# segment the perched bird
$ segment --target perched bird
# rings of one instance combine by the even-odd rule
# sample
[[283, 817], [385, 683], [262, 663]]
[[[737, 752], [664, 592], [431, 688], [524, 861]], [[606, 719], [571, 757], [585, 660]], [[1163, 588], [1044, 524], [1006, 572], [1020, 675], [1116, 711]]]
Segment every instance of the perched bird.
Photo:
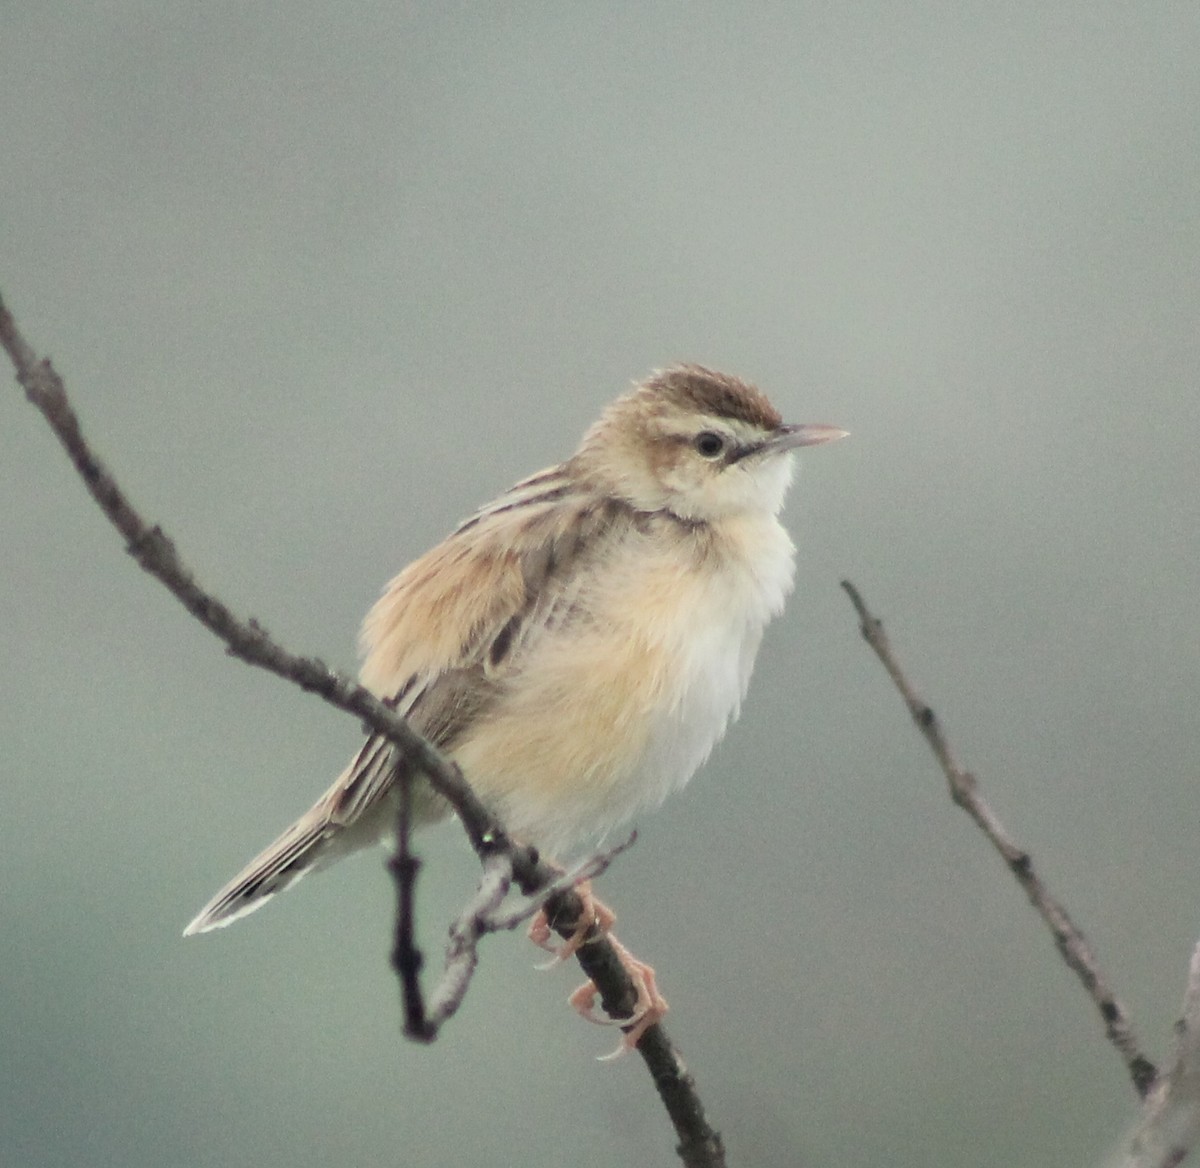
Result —
[[[765, 626], [782, 608], [794, 574], [794, 546], [777, 517], [793, 473], [791, 450], [843, 438], [845, 431], [826, 425], [786, 425], [763, 393], [745, 381], [691, 364], [657, 372], [609, 405], [569, 459], [518, 482], [395, 577], [364, 620], [361, 680], [446, 753], [515, 837], [552, 856], [602, 834], [686, 784], [737, 715]], [[372, 736], [322, 798], [214, 897], [187, 927], [185, 936], [229, 924], [305, 875], [371, 843], [389, 839], [397, 813], [397, 772], [405, 765], [395, 746]], [[445, 803], [418, 783], [414, 797], [414, 823], [433, 822], [449, 814]]]

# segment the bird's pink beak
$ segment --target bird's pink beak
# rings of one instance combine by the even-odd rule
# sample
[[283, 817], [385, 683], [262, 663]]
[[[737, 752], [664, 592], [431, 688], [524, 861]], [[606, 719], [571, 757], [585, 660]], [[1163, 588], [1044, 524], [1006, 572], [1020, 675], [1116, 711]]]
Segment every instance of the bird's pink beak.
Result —
[[781, 426], [769, 441], [768, 446], [778, 451], [788, 450], [804, 446], [812, 446], [832, 442], [848, 436], [849, 432], [837, 427], [821, 424], [797, 424]]

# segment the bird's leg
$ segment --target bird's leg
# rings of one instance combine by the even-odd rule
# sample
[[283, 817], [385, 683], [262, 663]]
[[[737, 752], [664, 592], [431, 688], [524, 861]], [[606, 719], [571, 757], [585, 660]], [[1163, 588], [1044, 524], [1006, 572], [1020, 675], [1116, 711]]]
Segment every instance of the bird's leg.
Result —
[[552, 942], [553, 931], [551, 921], [544, 908], [535, 915], [528, 929], [528, 937], [535, 944], [553, 954], [553, 959], [538, 968], [545, 969], [553, 968], [571, 957], [586, 941], [587, 936], [594, 924], [597, 937], [609, 934], [617, 917], [610, 908], [592, 894], [590, 881], [584, 880], [574, 889], [582, 902], [582, 909], [576, 921], [571, 937], [560, 945]]
[[599, 992], [594, 982], [589, 980], [570, 995], [568, 1002], [585, 1019], [599, 1025], [616, 1025], [622, 1027], [624, 1032], [621, 1042], [612, 1053], [600, 1057], [600, 1061], [609, 1061], [636, 1049], [645, 1031], [659, 1022], [668, 1011], [668, 1003], [657, 988], [655, 970], [637, 958], [610, 933], [608, 939], [635, 987], [637, 998], [631, 1018], [619, 1019], [598, 1016], [594, 1011], [595, 1000]]
[[[596, 1024], [620, 1026], [624, 1031], [621, 1042], [613, 1052], [600, 1058], [605, 1062], [635, 1049], [646, 1030], [661, 1020], [668, 1010], [668, 1003], [658, 989], [654, 969], [634, 956], [611, 932], [617, 918], [615, 913], [592, 893], [590, 881], [583, 881], [575, 888], [583, 903], [570, 937], [560, 945], [554, 944], [551, 918], [543, 908], [533, 919], [528, 930], [530, 940], [553, 954], [553, 959], [538, 968], [548, 969], [562, 963], [584, 945], [600, 937], [606, 937], [634, 986], [636, 998], [631, 1017], [619, 1019], [597, 1015], [594, 1006], [599, 991], [590, 979], [571, 994], [567, 1002], [585, 1019]], [[594, 925], [596, 932], [589, 937]]]

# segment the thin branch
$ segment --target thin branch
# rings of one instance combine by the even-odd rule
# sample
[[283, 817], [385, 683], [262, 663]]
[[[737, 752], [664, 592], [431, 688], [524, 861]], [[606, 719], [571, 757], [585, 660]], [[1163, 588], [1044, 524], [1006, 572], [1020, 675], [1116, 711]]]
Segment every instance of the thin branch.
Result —
[[161, 581], [192, 615], [225, 643], [231, 655], [290, 680], [334, 706], [358, 717], [366, 727], [391, 740], [459, 814], [474, 846], [501, 834], [502, 827], [470, 790], [457, 768], [378, 698], [352, 680], [329, 669], [320, 659], [297, 656], [277, 645], [256, 620], [239, 621], [225, 604], [199, 586], [162, 529], [143, 520], [85, 439], [62, 381], [48, 360], [39, 360], [17, 330], [11, 314], [0, 300], [0, 344], [7, 350], [28, 398], [43, 414], [104, 514], [125, 539], [127, 550], [144, 570]]
[[411, 852], [409, 808], [402, 797], [398, 826], [396, 854], [389, 864], [397, 888], [397, 912], [392, 963], [401, 981], [406, 1035], [419, 1041], [432, 1042], [441, 1026], [455, 1014], [461, 1005], [478, 964], [478, 942], [488, 934], [517, 928], [554, 897], [602, 874], [616, 857], [635, 843], [636, 831], [626, 841], [590, 856], [570, 871], [562, 874], [502, 913], [501, 908], [513, 884], [513, 857], [509, 850], [485, 858], [481, 879], [475, 894], [450, 926], [443, 972], [425, 1000], [418, 977], [425, 961], [415, 942], [415, 882], [421, 861]]
[[[662, 1101], [680, 1138], [676, 1151], [686, 1168], [726, 1168], [725, 1151], [720, 1133], [709, 1124], [693, 1078], [662, 1024], [658, 1023], [646, 1030], [636, 1049], [646, 1063]], [[580, 966], [597, 988], [603, 1009], [614, 1019], [632, 1018], [637, 1004], [637, 990], [616, 950], [606, 937], [600, 936], [593, 926], [574, 955]], [[565, 890], [548, 899], [545, 905], [547, 915], [555, 931], [565, 939], [572, 937], [584, 905], [575, 890]], [[533, 890], [525, 886], [522, 890], [529, 894]]]
[[[423, 957], [415, 942], [415, 903], [416, 881], [421, 862], [411, 849], [412, 772], [402, 767], [398, 777], [400, 800], [398, 815], [396, 850], [387, 865], [396, 883], [398, 904], [396, 917], [392, 964], [401, 984], [405, 1036], [418, 1041], [431, 1042], [436, 1035], [436, 1026], [432, 1026], [426, 1016], [425, 1005], [420, 986], [420, 972], [423, 965]], [[463, 987], [464, 994], [468, 985], [465, 981]]]
[[[572, 938], [585, 905], [574, 888], [579, 881], [601, 873], [614, 856], [632, 844], [634, 836], [609, 852], [599, 854], [565, 875], [538, 859], [535, 851], [509, 844], [484, 860], [484, 872], [475, 896], [452, 925], [445, 970], [423, 1009], [423, 1024], [434, 1031], [458, 1009], [478, 962], [478, 941], [485, 933], [516, 926], [528, 916], [529, 907], [544, 906], [553, 929], [566, 940]], [[686, 1168], [725, 1168], [726, 1160], [721, 1134], [709, 1124], [694, 1079], [660, 1022], [646, 1030], [636, 1049], [646, 1066], [680, 1141], [675, 1150]], [[615, 1020], [632, 1018], [638, 1003], [638, 992], [613, 944], [593, 926], [574, 955], [578, 963], [597, 988], [603, 1009]], [[502, 914], [497, 910], [514, 882], [529, 899], [511, 912]]]
[[513, 930], [529, 919], [545, 906], [548, 901], [559, 893], [576, 887], [603, 874], [616, 857], [628, 850], [636, 842], [637, 832], [633, 831], [627, 839], [607, 849], [593, 853], [570, 870], [557, 876], [555, 880], [504, 913], [497, 912], [491, 915], [488, 922], [488, 931]]
[[441, 1025], [455, 1014], [463, 1001], [479, 960], [478, 943], [483, 936], [492, 931], [491, 918], [510, 890], [513, 877], [511, 855], [498, 854], [484, 861], [482, 874], [476, 894], [450, 927], [443, 974], [429, 995], [425, 1018], [432, 1038]]
[[[509, 839], [502, 824], [478, 799], [456, 766], [376, 696], [315, 658], [294, 655], [274, 642], [255, 619], [240, 621], [220, 599], [200, 587], [163, 530], [144, 521], [85, 439], [62, 380], [48, 359], [39, 359], [19, 331], [9, 311], [0, 298], [0, 344], [8, 354], [29, 401], [38, 408], [61, 443], [95, 501], [125, 541], [126, 547], [141, 568], [162, 582], [193, 616], [224, 642], [230, 655], [284, 678], [359, 719], [367, 729], [384, 736], [455, 810], [473, 847], [486, 866], [491, 858], [502, 854], [511, 862], [513, 878], [527, 897], [554, 883], [561, 873]], [[725, 1161], [719, 1135], [708, 1124], [694, 1082], [660, 1024], [647, 1030], [638, 1047], [681, 1142], [677, 1151], [687, 1168], [723, 1168]], [[629, 1004], [616, 1018], [631, 1016], [635, 991], [612, 946], [602, 937], [578, 950], [579, 963], [596, 983], [606, 1011], [612, 1003]], [[568, 926], [582, 911], [582, 901], [572, 889], [556, 892], [547, 903]], [[567, 937], [571, 931], [556, 922], [555, 927]]]
[[871, 614], [857, 588], [848, 579], [841, 582], [859, 616], [861, 633], [881, 661], [904, 700], [913, 719], [934, 754], [948, 782], [951, 799], [969, 815], [994, 846], [1050, 930], [1060, 954], [1087, 990], [1103, 1019], [1107, 1036], [1122, 1057], [1138, 1095], [1144, 1098], [1156, 1081], [1156, 1067], [1141, 1051], [1126, 1010], [1108, 984], [1088, 942], [1063, 905], [1052, 896], [1040, 876], [1035, 872], [1030, 854], [1014, 841], [981, 794], [976, 777], [958, 765], [934, 711], [916, 692], [895, 657], [880, 620]]
[[1122, 1168], [1173, 1168], [1181, 1163], [1200, 1138], [1200, 944], [1191, 957], [1182, 1015], [1176, 1026], [1176, 1049], [1171, 1065], [1159, 1078], [1147, 1097], [1139, 1123], [1120, 1163]]

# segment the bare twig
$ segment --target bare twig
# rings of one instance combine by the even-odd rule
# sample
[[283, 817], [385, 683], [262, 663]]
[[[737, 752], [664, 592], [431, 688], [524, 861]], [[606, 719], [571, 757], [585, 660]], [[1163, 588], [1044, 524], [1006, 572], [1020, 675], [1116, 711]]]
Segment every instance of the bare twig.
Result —
[[559, 875], [555, 880], [504, 913], [494, 913], [489, 920], [489, 931], [511, 930], [528, 920], [559, 893], [576, 887], [603, 874], [615, 858], [627, 850], [636, 842], [637, 834], [634, 830], [626, 840], [607, 849], [593, 853], [570, 870]]
[[1200, 1138], [1200, 946], [1196, 946], [1191, 959], [1182, 1015], [1176, 1026], [1176, 1050], [1171, 1064], [1157, 1080], [1146, 1099], [1141, 1118], [1120, 1162], [1121, 1168], [1173, 1168], [1181, 1163]]
[[[392, 963], [401, 985], [405, 1035], [417, 1041], [430, 1042], [436, 1035], [436, 1029], [426, 1018], [425, 1005], [420, 986], [420, 972], [423, 965], [423, 957], [415, 942], [415, 903], [416, 881], [421, 862], [412, 850], [411, 835], [412, 773], [405, 768], [400, 768], [402, 773], [398, 775], [400, 802], [397, 819], [397, 840], [395, 852], [387, 864], [397, 886], [397, 908]], [[463, 993], [468, 985], [464, 982]]]
[[0, 300], [0, 343], [8, 352], [28, 399], [39, 409], [66, 450], [92, 496], [125, 540], [127, 549], [142, 568], [157, 579], [205, 626], [226, 643], [229, 654], [289, 680], [360, 719], [366, 727], [391, 740], [459, 814], [474, 846], [503, 834], [501, 825], [475, 796], [456, 767], [373, 694], [317, 659], [297, 656], [278, 646], [256, 620], [240, 621], [219, 599], [199, 586], [162, 529], [143, 520], [85, 439], [60, 377], [48, 360], [39, 360], [17, 330], [10, 313]]
[[431, 992], [426, 1013], [426, 1023], [432, 1036], [442, 1024], [456, 1013], [465, 996], [478, 962], [478, 942], [484, 935], [494, 930], [491, 924], [492, 917], [512, 887], [512, 856], [500, 853], [484, 861], [482, 875], [476, 894], [450, 927], [443, 974]]
[[603, 873], [615, 857], [629, 848], [637, 838], [635, 833], [618, 845], [588, 857], [569, 872], [563, 873], [505, 911], [499, 911], [513, 883], [513, 856], [509, 849], [483, 859], [483, 873], [475, 895], [451, 925], [442, 975], [424, 1000], [418, 978], [425, 961], [415, 942], [415, 879], [421, 863], [411, 850], [408, 809], [402, 799], [396, 853], [389, 865], [397, 887], [396, 935], [392, 963], [402, 983], [406, 1035], [420, 1041], [434, 1041], [441, 1026], [455, 1014], [462, 1003], [478, 963], [478, 943], [486, 934], [518, 928], [555, 896]]
[[[350, 714], [395, 745], [407, 761], [453, 807], [486, 870], [478, 897], [486, 900], [498, 872], [488, 866], [493, 857], [504, 856], [512, 868], [512, 877], [527, 897], [554, 883], [561, 874], [509, 839], [502, 825], [478, 799], [456, 766], [375, 695], [317, 659], [294, 655], [274, 642], [255, 619], [240, 621], [222, 601], [199, 586], [162, 529], [143, 520], [85, 439], [61, 379], [48, 359], [38, 359], [0, 298], [0, 344], [8, 354], [28, 400], [38, 408], [61, 443], [97, 504], [120, 534], [138, 565], [163, 583], [194, 617], [224, 642], [229, 653], [251, 665], [271, 671]], [[725, 1161], [719, 1135], [708, 1124], [694, 1082], [660, 1024], [646, 1031], [638, 1047], [680, 1140], [679, 1154], [687, 1168], [723, 1168]], [[599, 938], [576, 954], [586, 973], [596, 982], [603, 1006], [618, 1018], [630, 1017], [636, 996], [629, 978], [608, 940]], [[555, 927], [566, 937], [583, 908], [579, 896], [569, 888], [556, 891], [547, 902], [556, 916]], [[415, 867], [401, 878], [412, 890]], [[417, 950], [411, 936], [407, 941], [410, 961]], [[473, 954], [464, 960], [464, 970], [474, 959]]]
[[[508, 844], [484, 862], [484, 873], [474, 899], [452, 925], [445, 972], [431, 994], [424, 1012], [424, 1023], [435, 1028], [458, 1009], [478, 961], [477, 942], [486, 932], [515, 926], [527, 916], [528, 907], [543, 903], [553, 929], [565, 939], [572, 938], [585, 905], [574, 888], [578, 881], [600, 873], [614, 855], [634, 842], [632, 838], [609, 853], [601, 854], [565, 876], [537, 858], [535, 851]], [[680, 1141], [676, 1150], [685, 1168], [725, 1168], [726, 1160], [721, 1134], [709, 1124], [695, 1080], [660, 1022], [646, 1030], [637, 1047]], [[593, 926], [574, 955], [579, 965], [597, 988], [603, 1009], [615, 1020], [633, 1018], [639, 994], [614, 945]], [[529, 900], [512, 913], [502, 915], [497, 910], [513, 882]]]
[[861, 633], [881, 661], [904, 700], [913, 719], [934, 754], [948, 782], [952, 800], [969, 815], [994, 846], [1050, 930], [1060, 954], [1080, 980], [1100, 1012], [1108, 1037], [1120, 1054], [1139, 1096], [1145, 1097], [1157, 1079], [1156, 1067], [1141, 1051], [1126, 1010], [1110, 988], [1087, 941], [1062, 904], [1054, 898], [1034, 869], [1031, 855], [1016, 844], [981, 794], [976, 777], [958, 765], [934, 711], [916, 692], [895, 657], [880, 620], [869, 612], [859, 590], [848, 580], [841, 581], [859, 617]]

